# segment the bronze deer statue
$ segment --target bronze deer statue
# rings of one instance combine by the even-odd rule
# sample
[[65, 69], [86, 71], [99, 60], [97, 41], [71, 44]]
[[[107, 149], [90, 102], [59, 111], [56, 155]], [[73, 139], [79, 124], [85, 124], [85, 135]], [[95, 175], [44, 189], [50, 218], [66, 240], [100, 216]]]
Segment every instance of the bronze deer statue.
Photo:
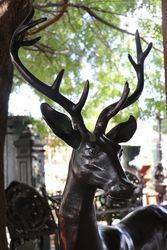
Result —
[[130, 116], [129, 120], [118, 125], [106, 133], [106, 128], [109, 120], [117, 114], [121, 110], [127, 107], [136, 101], [141, 94], [144, 84], [144, 61], [151, 49], [152, 45], [151, 42], [145, 51], [142, 50], [140, 39], [138, 32], [136, 34], [137, 64], [129, 54], [129, 60], [136, 72], [137, 76], [137, 86], [134, 92], [129, 96], [129, 85], [126, 83], [121, 97], [119, 101], [108, 106], [101, 112], [98, 118], [93, 132], [88, 131], [84, 123], [81, 112], [88, 95], [89, 85], [87, 80], [82, 94], [77, 105], [68, 99], [59, 92], [60, 85], [63, 75], [63, 70], [59, 73], [53, 85], [49, 86], [39, 80], [27, 70], [18, 57], [18, 51], [21, 46], [30, 46], [37, 42], [40, 38], [29, 40], [24, 39], [25, 33], [31, 28], [45, 20], [43, 19], [32, 21], [33, 15], [33, 10], [24, 21], [17, 29], [12, 38], [10, 51], [12, 61], [25, 79], [33, 87], [63, 107], [70, 115], [72, 120], [66, 115], [56, 111], [46, 103], [41, 105], [41, 110], [44, 118], [55, 134], [62, 139], [73, 148], [68, 175], [59, 214], [61, 230], [61, 250], [68, 250], [142, 250], [167, 249], [167, 213], [166, 209], [159, 206], [150, 206], [136, 210], [125, 218], [115, 226], [98, 227], [93, 202], [95, 194], [97, 188], [103, 189], [105, 193], [113, 198], [124, 199], [128, 199], [133, 195], [135, 188], [130, 182], [126, 176], [119, 160], [120, 143], [128, 141], [133, 135], [136, 129], [136, 121], [134, 117]]

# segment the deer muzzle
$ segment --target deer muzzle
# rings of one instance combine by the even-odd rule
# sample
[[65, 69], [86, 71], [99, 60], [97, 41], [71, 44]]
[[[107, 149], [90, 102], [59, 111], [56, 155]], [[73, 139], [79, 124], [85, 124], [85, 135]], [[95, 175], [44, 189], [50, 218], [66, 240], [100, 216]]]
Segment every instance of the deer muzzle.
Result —
[[111, 182], [107, 183], [104, 189], [106, 194], [107, 196], [108, 194], [111, 198], [118, 199], [129, 199], [133, 196], [135, 188], [135, 186], [131, 183], [128, 181], [124, 180], [123, 182], [113, 185], [113, 183]]

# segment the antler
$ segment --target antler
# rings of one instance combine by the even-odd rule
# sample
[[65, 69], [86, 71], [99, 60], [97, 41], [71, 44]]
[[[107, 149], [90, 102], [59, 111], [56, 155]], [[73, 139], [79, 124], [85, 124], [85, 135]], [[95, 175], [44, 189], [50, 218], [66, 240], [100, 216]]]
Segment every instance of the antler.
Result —
[[[105, 134], [105, 130], [107, 126], [107, 124], [110, 118], [117, 114], [119, 111], [127, 107], [136, 101], [140, 96], [142, 92], [144, 85], [144, 62], [152, 47], [152, 43], [149, 44], [147, 48], [144, 52], [142, 50], [140, 38], [139, 33], [140, 32], [136, 31], [135, 38], [136, 44], [137, 58], [137, 62], [136, 64], [131, 55], [128, 55], [128, 58], [130, 62], [135, 70], [137, 75], [138, 83], [137, 81], [137, 86], [134, 92], [120, 105], [119, 104], [122, 98], [117, 102], [112, 104], [103, 110], [100, 114], [97, 121], [95, 126], [94, 133], [99, 135], [104, 134]], [[109, 115], [113, 112], [115, 114], [113, 115]], [[115, 108], [116, 110], [116, 112], [114, 112]]]
[[123, 107], [128, 97], [129, 91], [130, 91], [128, 82], [126, 82], [124, 88], [122, 95], [119, 101], [114, 105], [112, 104], [105, 108], [101, 113], [98, 119], [97, 123], [95, 127], [94, 133], [97, 135], [100, 135], [102, 131], [105, 132], [105, 130], [110, 119], [116, 115]]
[[19, 48], [23, 46], [30, 46], [34, 44], [38, 41], [39, 41], [41, 37], [38, 37], [34, 39], [28, 40], [24, 40], [25, 34], [26, 36], [27, 31], [36, 25], [41, 23], [45, 21], [46, 19], [47, 18], [42, 18], [35, 21], [31, 21], [34, 15], [34, 9], [32, 9], [29, 14], [16, 30], [12, 38], [10, 46], [10, 53], [12, 62], [13, 62], [26, 81], [37, 90], [63, 107], [71, 116], [73, 120], [74, 126], [79, 129], [81, 133], [87, 133], [87, 130], [84, 124], [83, 119], [81, 115], [81, 111], [86, 101], [88, 95], [89, 87], [89, 83], [87, 80], [86, 82], [81, 96], [77, 104], [75, 104], [64, 96], [59, 92], [61, 82], [63, 77], [64, 71], [65, 70], [61, 70], [57, 76], [52, 86], [49, 86], [38, 79], [23, 65], [18, 55]]

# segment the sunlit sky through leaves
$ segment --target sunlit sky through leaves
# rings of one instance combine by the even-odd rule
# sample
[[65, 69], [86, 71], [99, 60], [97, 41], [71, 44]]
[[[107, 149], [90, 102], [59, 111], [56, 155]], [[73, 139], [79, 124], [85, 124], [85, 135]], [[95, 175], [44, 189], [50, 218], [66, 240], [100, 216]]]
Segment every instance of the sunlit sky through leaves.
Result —
[[[21, 84], [19, 87], [18, 85], [15, 92], [14, 92], [10, 95], [9, 108], [9, 113], [13, 114], [14, 115], [30, 115], [36, 118], [37, 118], [41, 117], [40, 106], [41, 101], [40, 101], [39, 97], [35, 94], [32, 88], [27, 84]], [[146, 22], [150, 17], [148, 12], [144, 5], [143, 4], [142, 8], [138, 8], [137, 10], [132, 13], [127, 13], [126, 16], [120, 16], [121, 22], [120, 26], [121, 28], [129, 31], [130, 32], [135, 33], [136, 30], [139, 29], [140, 34], [145, 37], [147, 41], [152, 42], [154, 43], [153, 38], [148, 36], [145, 32], [144, 27], [142, 31], [141, 28], [140, 21], [141, 19]], [[93, 68], [88, 63], [85, 57], [82, 64], [82, 69], [77, 69], [80, 71], [81, 79], [83, 79], [83, 82], [89, 79], [91, 84], [94, 84], [93, 83], [93, 78], [92, 76], [93, 72]], [[141, 99], [140, 104], [145, 108], [145, 104], [143, 100], [147, 97], [148, 92], [144, 92]], [[159, 15], [154, 17], [154, 23], [159, 23], [161, 13], [157, 13]], [[125, 70], [125, 74], [129, 75], [126, 73], [127, 69], [126, 66], [122, 69], [122, 73], [124, 69]], [[90, 92], [89, 99], [92, 94], [91, 89], [91, 85], [90, 86]], [[131, 37], [132, 42], [134, 42], [134, 37]], [[127, 53], [125, 61], [128, 61], [127, 57]], [[159, 79], [159, 80], [163, 82], [163, 79]], [[146, 47], [146, 44], [144, 44], [144, 47]], [[116, 73], [119, 75], [119, 72]], [[31, 56], [29, 59], [31, 60]], [[149, 58], [147, 59], [149, 62]], [[152, 71], [154, 70], [153, 68]], [[163, 76], [163, 71], [162, 74]], [[122, 90], [122, 85], [121, 88]]]

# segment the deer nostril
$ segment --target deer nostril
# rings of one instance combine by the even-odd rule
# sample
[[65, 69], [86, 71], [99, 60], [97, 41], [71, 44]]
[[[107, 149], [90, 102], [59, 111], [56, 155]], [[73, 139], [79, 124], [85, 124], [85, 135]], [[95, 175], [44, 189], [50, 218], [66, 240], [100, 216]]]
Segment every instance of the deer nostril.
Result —
[[131, 198], [134, 193], [135, 188], [133, 184], [129, 182], [122, 182], [118, 184], [114, 184], [113, 182], [108, 182], [105, 186], [105, 191], [106, 195], [109, 195], [114, 198], [124, 199], [128, 199]]
[[123, 182], [119, 185], [122, 185], [129, 189], [134, 190], [135, 190], [136, 187], [132, 184], [129, 180], [123, 179]]
[[121, 190], [127, 190], [127, 186], [123, 184], [120, 184], [119, 187]]

